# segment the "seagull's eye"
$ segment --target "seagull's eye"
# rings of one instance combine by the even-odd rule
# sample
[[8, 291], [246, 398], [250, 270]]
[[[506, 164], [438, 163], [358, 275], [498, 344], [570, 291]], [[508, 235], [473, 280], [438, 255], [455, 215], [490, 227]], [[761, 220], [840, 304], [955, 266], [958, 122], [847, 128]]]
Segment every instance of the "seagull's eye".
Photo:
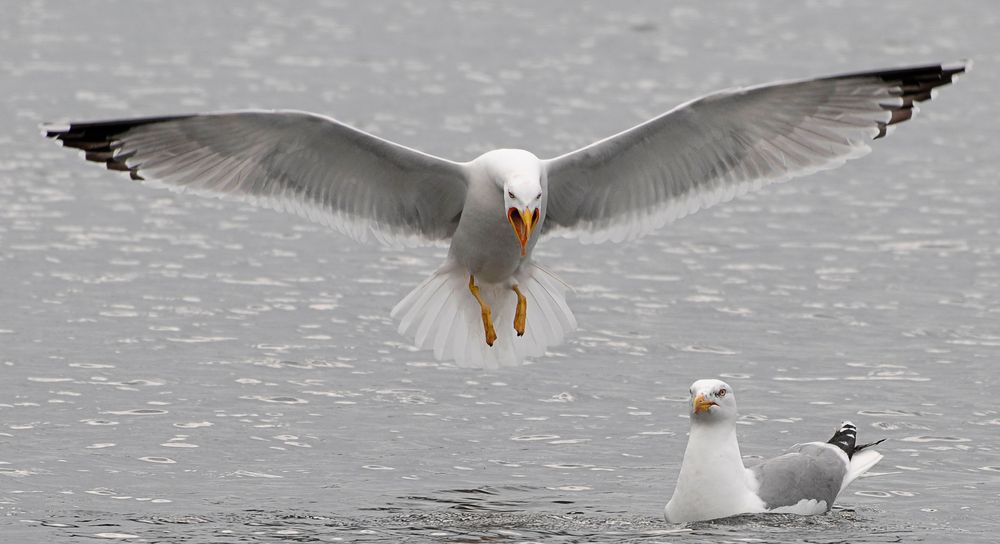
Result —
[[512, 191], [508, 191], [508, 193], [507, 193], [509, 198], [514, 199], [515, 197], [514, 193]]
[[539, 192], [537, 196], [536, 195], [536, 199], [541, 199], [542, 195], [542, 192]]
[[727, 393], [727, 391], [724, 387], [723, 389], [721, 389], [717, 392], [717, 396], [720, 398], [725, 397]]

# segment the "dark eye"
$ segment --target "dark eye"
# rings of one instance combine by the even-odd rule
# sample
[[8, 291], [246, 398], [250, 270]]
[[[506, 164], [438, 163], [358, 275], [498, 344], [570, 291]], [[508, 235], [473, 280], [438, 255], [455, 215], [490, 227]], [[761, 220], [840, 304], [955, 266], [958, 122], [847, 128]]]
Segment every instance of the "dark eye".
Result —
[[514, 199], [515, 197], [514, 193], [512, 191], [508, 191], [508, 194], [509, 198]]
[[725, 388], [718, 390], [717, 396], [720, 398], [725, 397], [727, 393], [727, 391]]
[[542, 196], [542, 192], [539, 192], [537, 196], [536, 195], [536, 199], [540, 199]]

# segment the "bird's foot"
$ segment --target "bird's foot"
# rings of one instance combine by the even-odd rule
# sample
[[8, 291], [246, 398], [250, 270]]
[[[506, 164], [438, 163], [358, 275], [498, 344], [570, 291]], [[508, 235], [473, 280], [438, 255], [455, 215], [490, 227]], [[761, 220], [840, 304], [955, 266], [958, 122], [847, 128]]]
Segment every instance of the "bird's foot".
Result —
[[485, 341], [491, 348], [497, 337], [492, 321], [490, 308], [481, 297], [479, 288], [475, 284], [474, 276], [470, 274], [469, 287], [470, 291], [480, 305], [485, 334]]
[[516, 311], [514, 319], [514, 329], [519, 337], [524, 335], [526, 324], [526, 298], [517, 285], [513, 285], [513, 290], [517, 296], [517, 302]]
[[489, 314], [489, 310], [485, 309], [483, 315], [485, 334], [485, 339], [488, 346], [492, 347], [497, 338], [497, 336]]

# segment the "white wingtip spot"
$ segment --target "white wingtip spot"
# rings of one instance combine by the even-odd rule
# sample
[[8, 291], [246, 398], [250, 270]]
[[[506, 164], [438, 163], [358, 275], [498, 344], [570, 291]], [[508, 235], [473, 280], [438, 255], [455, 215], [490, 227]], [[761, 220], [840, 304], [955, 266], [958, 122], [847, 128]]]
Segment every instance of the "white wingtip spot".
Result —
[[48, 137], [50, 133], [64, 133], [69, 131], [71, 127], [70, 123], [50, 122], [40, 123], [39, 127], [42, 135]]
[[958, 61], [947, 63], [942, 64], [941, 67], [944, 70], [960, 70], [964, 69], [964, 71], [969, 72], [973, 67], [973, 63], [972, 59], [963, 59]]

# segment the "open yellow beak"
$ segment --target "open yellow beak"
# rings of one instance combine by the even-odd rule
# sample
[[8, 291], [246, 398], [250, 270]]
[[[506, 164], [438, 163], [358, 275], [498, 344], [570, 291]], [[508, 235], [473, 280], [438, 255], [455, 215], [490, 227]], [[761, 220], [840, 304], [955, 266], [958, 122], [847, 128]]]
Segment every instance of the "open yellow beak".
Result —
[[533, 230], [539, 219], [539, 211], [537, 208], [532, 212], [527, 208], [520, 210], [514, 207], [508, 208], [507, 217], [517, 237], [521, 247], [521, 256], [526, 256], [526, 246]]
[[692, 400], [693, 404], [694, 413], [700, 413], [709, 411], [710, 407], [718, 404], [712, 401], [705, 399], [704, 394], [700, 394]]

